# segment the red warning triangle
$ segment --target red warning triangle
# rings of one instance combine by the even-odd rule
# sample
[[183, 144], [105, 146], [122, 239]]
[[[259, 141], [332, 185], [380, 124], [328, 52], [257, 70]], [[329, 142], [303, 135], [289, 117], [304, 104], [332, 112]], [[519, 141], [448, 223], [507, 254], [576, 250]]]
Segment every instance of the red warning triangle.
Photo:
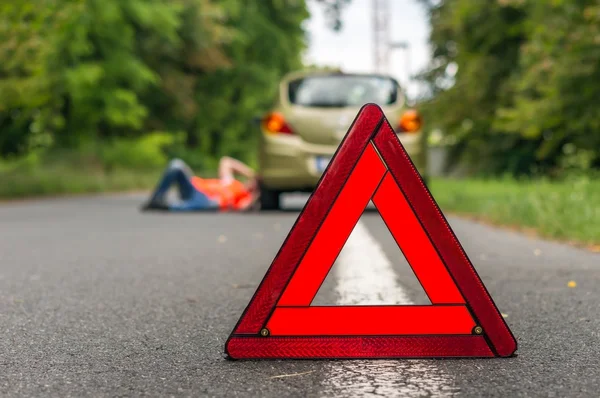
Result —
[[[229, 359], [337, 358], [505, 357], [513, 355], [517, 347], [515, 339], [456, 237], [380, 108], [372, 103], [363, 107], [337, 151], [225, 345], [225, 351]], [[432, 305], [311, 306], [312, 301], [345, 243], [370, 200], [372, 200], [431, 301]]]

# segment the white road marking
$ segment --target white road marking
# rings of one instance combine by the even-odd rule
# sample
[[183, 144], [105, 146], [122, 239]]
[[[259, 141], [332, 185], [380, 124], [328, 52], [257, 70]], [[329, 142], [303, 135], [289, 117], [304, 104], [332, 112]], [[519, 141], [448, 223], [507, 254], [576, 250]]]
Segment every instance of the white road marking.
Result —
[[[323, 396], [350, 396], [354, 397], [375, 396], [392, 396], [413, 397], [418, 396], [441, 397], [452, 396], [458, 392], [451, 377], [439, 369], [428, 360], [361, 360], [334, 362], [327, 366], [327, 373], [324, 379]], [[337, 304], [343, 305], [388, 304], [413, 304], [398, 282], [398, 278], [390, 262], [380, 246], [360, 221], [354, 229], [339, 257], [336, 269], [336, 292], [338, 296]]]

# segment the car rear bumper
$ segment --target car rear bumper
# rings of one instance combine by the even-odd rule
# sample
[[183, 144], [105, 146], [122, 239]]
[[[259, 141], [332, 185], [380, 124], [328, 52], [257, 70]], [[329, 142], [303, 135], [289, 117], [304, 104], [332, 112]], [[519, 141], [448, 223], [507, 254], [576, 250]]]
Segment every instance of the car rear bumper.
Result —
[[[263, 185], [269, 189], [283, 191], [310, 191], [316, 186], [322, 174], [317, 165], [317, 158], [322, 157], [331, 158], [337, 149], [337, 145], [320, 145], [307, 143], [298, 136], [287, 136], [281, 135], [273, 136], [265, 135], [261, 144], [260, 165], [259, 173]], [[400, 136], [400, 139], [419, 171], [424, 170], [424, 160], [422, 155], [421, 134]]]

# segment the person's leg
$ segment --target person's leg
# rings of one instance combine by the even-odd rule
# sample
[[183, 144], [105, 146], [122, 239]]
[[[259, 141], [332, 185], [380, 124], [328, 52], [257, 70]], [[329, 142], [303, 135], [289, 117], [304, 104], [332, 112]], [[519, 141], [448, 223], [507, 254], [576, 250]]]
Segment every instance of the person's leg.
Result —
[[165, 195], [173, 184], [177, 184], [181, 198], [184, 199], [189, 199], [193, 197], [193, 193], [196, 191], [191, 182], [192, 173], [188, 166], [183, 161], [176, 159], [170, 162], [150, 199], [149, 203], [165, 203]]
[[[150, 208], [155, 207], [177, 211], [204, 210], [219, 210], [218, 202], [212, 200], [195, 188], [192, 182], [193, 175], [191, 170], [182, 160], [176, 159], [171, 161], [150, 199], [149, 203], [146, 207]], [[169, 204], [166, 200], [165, 196], [169, 189], [173, 184], [177, 185], [182, 202]]]
[[168, 206], [169, 210], [176, 211], [195, 211], [199, 210], [208, 211], [208, 210], [217, 211], [219, 210], [219, 204], [202, 193], [198, 191], [195, 191], [192, 196], [192, 197], [179, 203], [175, 204], [171, 204]]
[[179, 193], [180, 199], [185, 200], [191, 200], [198, 191], [194, 186], [192, 182], [192, 176], [181, 169], [175, 169], [174, 172], [174, 177]]

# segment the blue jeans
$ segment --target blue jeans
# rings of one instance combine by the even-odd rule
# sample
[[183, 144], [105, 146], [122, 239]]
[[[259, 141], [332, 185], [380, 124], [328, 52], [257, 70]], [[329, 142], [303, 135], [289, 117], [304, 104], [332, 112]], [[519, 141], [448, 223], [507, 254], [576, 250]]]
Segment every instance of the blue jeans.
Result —
[[[188, 166], [181, 160], [175, 159], [169, 164], [151, 197], [150, 204], [166, 204], [169, 210], [178, 211], [207, 210], [215, 210], [219, 208], [218, 203], [196, 189], [192, 183], [192, 173]], [[173, 184], [177, 185], [179, 191], [180, 203], [168, 203], [165, 197], [169, 189]]]

